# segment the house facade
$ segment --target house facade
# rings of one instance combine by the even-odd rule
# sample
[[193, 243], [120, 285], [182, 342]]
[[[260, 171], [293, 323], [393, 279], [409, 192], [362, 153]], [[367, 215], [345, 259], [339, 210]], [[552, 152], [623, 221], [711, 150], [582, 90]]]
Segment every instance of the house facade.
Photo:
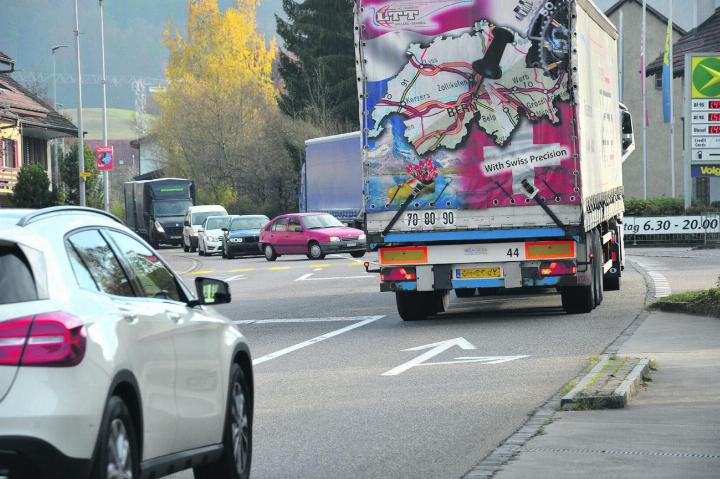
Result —
[[10, 75], [13, 69], [12, 60], [0, 52], [0, 90], [0, 206], [8, 206], [21, 167], [30, 164], [38, 164], [46, 171], [53, 185], [57, 184], [57, 168], [53, 161], [50, 148], [50, 140], [77, 136], [79, 130], [72, 122], [61, 115], [46, 102], [15, 81]]

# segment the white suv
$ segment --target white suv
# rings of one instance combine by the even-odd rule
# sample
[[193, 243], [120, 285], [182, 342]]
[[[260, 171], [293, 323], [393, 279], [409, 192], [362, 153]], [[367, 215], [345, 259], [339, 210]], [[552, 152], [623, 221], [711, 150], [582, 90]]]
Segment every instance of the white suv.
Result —
[[148, 245], [110, 214], [86, 208], [59, 207], [33, 211], [0, 209], [0, 478], [18, 479], [53, 478], [122, 478], [159, 477], [193, 466], [196, 478], [247, 478], [250, 472], [253, 404], [253, 378], [250, 351], [237, 326], [204, 305], [230, 302], [227, 284], [217, 279], [197, 278], [198, 300]]

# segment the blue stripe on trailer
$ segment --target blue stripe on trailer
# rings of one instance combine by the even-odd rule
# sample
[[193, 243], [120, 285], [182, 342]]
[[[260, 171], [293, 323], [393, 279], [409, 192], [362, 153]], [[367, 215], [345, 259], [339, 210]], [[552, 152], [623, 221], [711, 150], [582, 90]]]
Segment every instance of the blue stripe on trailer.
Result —
[[453, 280], [452, 283], [454, 289], [463, 288], [504, 288], [504, 279], [497, 279], [491, 278], [489, 279], [473, 279], [457, 280]]
[[[464, 288], [504, 288], [504, 279], [498, 279], [490, 278], [488, 279], [476, 279], [454, 280], [452, 281], [453, 289]], [[523, 279], [523, 287], [549, 287], [556, 286], [560, 281], [560, 277], [545, 277], [547, 278], [533, 279], [527, 278]]]
[[562, 228], [525, 228], [523, 229], [504, 229], [477, 231], [478, 230], [468, 231], [426, 232], [408, 233], [391, 233], [383, 238], [386, 243], [445, 241], [490, 240], [515, 239], [564, 237], [566, 234]]

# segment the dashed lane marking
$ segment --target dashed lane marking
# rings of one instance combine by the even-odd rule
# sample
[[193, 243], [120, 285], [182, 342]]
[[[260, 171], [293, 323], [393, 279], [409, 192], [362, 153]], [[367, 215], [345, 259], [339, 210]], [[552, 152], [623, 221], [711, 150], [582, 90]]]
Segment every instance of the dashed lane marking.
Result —
[[260, 364], [285, 355], [339, 335], [361, 327], [383, 318], [385, 316], [373, 316], [345, 327], [316, 337], [258, 358], [253, 360], [253, 365], [255, 366]]
[[197, 271], [194, 271], [186, 274], [191, 275], [198, 275], [207, 274], [215, 272], [215, 270], [201, 270]]
[[241, 268], [237, 269], [233, 269], [229, 270], [231, 272], [240, 273], [249, 272], [253, 271], [253, 268]]
[[308, 266], [311, 268], [327, 268], [331, 266], [332, 265], [328, 263], [325, 263], [321, 264], [312, 264]]
[[291, 267], [287, 266], [277, 266], [269, 268], [270, 271], [274, 271], [287, 270], [291, 269]]

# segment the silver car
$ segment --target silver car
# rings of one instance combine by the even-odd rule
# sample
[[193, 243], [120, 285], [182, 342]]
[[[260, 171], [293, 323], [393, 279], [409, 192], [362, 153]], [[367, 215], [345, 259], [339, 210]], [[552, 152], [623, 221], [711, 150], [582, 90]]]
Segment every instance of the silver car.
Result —
[[160, 477], [192, 466], [196, 478], [247, 478], [250, 473], [253, 407], [253, 374], [250, 350], [237, 326], [206, 306], [231, 301], [227, 283], [212, 278], [196, 278], [197, 299], [151, 247], [110, 214], [89, 208], [59, 207], [30, 211], [0, 209], [0, 477], [41, 478], [45, 477], [102, 478]]

